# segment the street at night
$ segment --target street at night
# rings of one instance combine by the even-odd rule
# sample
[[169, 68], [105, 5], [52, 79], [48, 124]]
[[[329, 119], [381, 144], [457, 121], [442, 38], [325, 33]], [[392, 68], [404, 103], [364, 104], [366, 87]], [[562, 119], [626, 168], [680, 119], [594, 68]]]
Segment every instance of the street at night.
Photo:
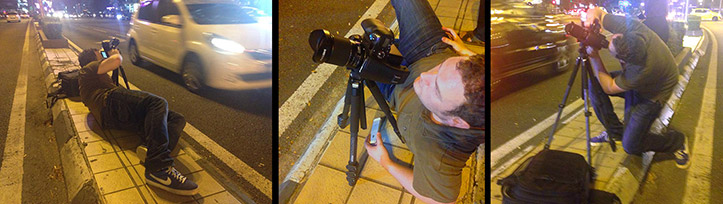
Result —
[[[141, 42], [137, 36], [131, 36], [133, 19], [119, 16], [83, 16], [78, 13], [55, 11], [58, 20], [49, 20], [53, 14], [49, 11], [46, 22], [38, 22], [41, 16], [22, 18], [21, 22], [0, 22], [0, 47], [2, 47], [2, 116], [0, 116], [0, 135], [3, 203], [91, 202], [99, 203], [178, 203], [178, 202], [204, 203], [212, 200], [219, 203], [270, 203], [272, 199], [271, 179], [274, 172], [272, 163], [271, 1], [259, 4], [268, 14], [254, 8], [237, 6], [212, 8], [204, 4], [188, 4], [190, 9], [237, 9], [250, 12], [223, 17], [224, 23], [240, 30], [228, 30], [255, 38], [255, 44], [242, 42], [253, 63], [242, 62], [242, 66], [262, 65], [247, 69], [248, 75], [237, 75], [252, 82], [222, 84], [214, 78], [203, 81], [198, 91], [190, 89], [183, 74], [161, 65], [145, 53], [145, 62], [133, 65], [129, 41]], [[175, 195], [145, 183], [142, 161], [137, 145], [145, 146], [139, 133], [133, 133], [132, 130], [101, 128], [79, 98], [61, 99], [50, 109], [46, 107], [46, 87], [59, 71], [78, 69], [78, 56], [83, 49], [101, 49], [101, 42], [116, 37], [120, 42], [117, 47], [123, 60], [122, 66], [132, 90], [140, 90], [165, 99], [169, 109], [184, 116], [186, 124], [182, 130], [176, 151], [170, 155], [176, 157], [175, 168], [186, 177], [176, 177], [197, 183], [199, 187], [191, 194]], [[43, 25], [56, 24], [63, 29], [61, 39], [67, 45], [50, 45], [52, 31]], [[222, 60], [221, 56], [245, 52], [236, 50], [218, 53], [216, 62], [237, 66], [238, 61]], [[222, 39], [224, 43], [238, 43], [216, 33], [213, 40]], [[68, 150], [81, 152], [79, 159], [68, 158]], [[214, 24], [214, 17], [208, 15], [201, 24]], [[78, 175], [70, 169], [88, 170], [91, 172]], [[4, 180], [20, 173], [22, 180]], [[145, 40], [143, 42], [161, 42], [161, 39]], [[66, 128], [71, 139], [63, 138]], [[78, 189], [78, 182], [89, 187]], [[208, 28], [206, 32], [222, 32]], [[175, 47], [184, 47], [176, 41]], [[260, 30], [249, 26], [262, 26]], [[77, 140], [80, 148], [73, 144]], [[9, 168], [14, 164], [20, 168]], [[2, 9], [6, 13], [12, 9]], [[50, 71], [51, 78], [45, 76]]]

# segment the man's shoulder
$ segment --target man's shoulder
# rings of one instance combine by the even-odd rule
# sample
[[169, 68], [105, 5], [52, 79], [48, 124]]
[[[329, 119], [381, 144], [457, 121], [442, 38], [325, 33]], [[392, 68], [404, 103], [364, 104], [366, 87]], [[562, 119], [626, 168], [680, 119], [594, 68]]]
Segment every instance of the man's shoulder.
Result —
[[98, 67], [100, 63], [99, 61], [95, 61], [91, 62], [82, 67], [81, 68], [79, 72], [80, 75], [97, 74]]

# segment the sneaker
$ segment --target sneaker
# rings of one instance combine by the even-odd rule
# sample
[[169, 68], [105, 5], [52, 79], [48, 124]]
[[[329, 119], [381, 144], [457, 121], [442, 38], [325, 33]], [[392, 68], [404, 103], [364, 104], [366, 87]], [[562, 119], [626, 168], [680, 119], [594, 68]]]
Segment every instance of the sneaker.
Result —
[[197, 193], [198, 187], [196, 183], [188, 179], [184, 176], [173, 167], [169, 167], [163, 170], [153, 173], [145, 172], [145, 176], [148, 184], [152, 186], [157, 187], [164, 190], [175, 194], [189, 196], [193, 195]]
[[690, 165], [689, 159], [689, 155], [687, 151], [687, 146], [688, 141], [686, 136], [682, 134], [681, 134], [684, 138], [684, 142], [683, 147], [679, 150], [673, 153], [675, 157], [676, 166], [679, 168], [684, 169], [688, 168]]
[[[598, 146], [601, 144], [607, 144], [611, 138], [610, 137], [606, 131], [602, 131], [599, 136], [594, 137], [590, 138], [590, 145], [593, 146]], [[616, 138], [612, 138], [618, 145], [622, 143], [621, 142], [620, 140]]]

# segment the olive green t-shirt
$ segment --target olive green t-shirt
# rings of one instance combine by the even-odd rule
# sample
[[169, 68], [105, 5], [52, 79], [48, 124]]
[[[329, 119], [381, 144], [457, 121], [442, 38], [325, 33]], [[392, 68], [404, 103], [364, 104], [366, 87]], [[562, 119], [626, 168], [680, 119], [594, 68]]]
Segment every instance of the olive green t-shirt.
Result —
[[102, 109], [105, 105], [105, 97], [109, 91], [116, 87], [108, 74], [97, 74], [98, 68], [100, 64], [100, 61], [92, 61], [79, 70], [79, 88], [81, 100], [85, 106], [87, 106], [93, 116], [102, 124]]
[[412, 86], [415, 79], [423, 72], [430, 70], [449, 58], [458, 55], [448, 48], [444, 51], [419, 60], [408, 67], [411, 73], [404, 83], [396, 85], [392, 93], [391, 104], [398, 113], [397, 119], [400, 132], [406, 141], [406, 144], [414, 155], [413, 188], [422, 195], [440, 202], [454, 202], [459, 194], [461, 184], [461, 174], [466, 162], [479, 145], [484, 142], [484, 132], [480, 129], [461, 129], [437, 124], [431, 120], [431, 113], [423, 105], [414, 91]]
[[644, 46], [646, 46], [646, 58], [644, 64], [635, 64], [627, 63], [623, 64], [622, 74], [614, 78], [615, 84], [621, 88], [627, 90], [635, 90], [642, 96], [647, 99], [654, 101], [665, 102], [671, 94], [673, 89], [678, 82], [678, 70], [673, 56], [665, 43], [657, 34], [642, 23], [634, 19], [620, 16], [610, 15], [605, 15], [603, 25], [605, 29], [613, 33], [621, 33], [624, 35], [637, 35], [644, 40]]

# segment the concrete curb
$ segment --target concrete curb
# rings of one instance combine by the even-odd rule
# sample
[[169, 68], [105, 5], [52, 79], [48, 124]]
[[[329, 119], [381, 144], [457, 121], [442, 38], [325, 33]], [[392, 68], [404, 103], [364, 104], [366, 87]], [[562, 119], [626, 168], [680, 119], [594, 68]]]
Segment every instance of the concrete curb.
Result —
[[[65, 180], [69, 203], [106, 203], [101, 194], [99, 188], [91, 171], [89, 162], [80, 144], [82, 144], [74, 127], [70, 113], [65, 101], [67, 99], [60, 99], [51, 108], [54, 130], [61, 160], [64, 167], [63, 172]], [[41, 30], [37, 29], [38, 25], [34, 23], [33, 28], [35, 35], [36, 48], [40, 54], [41, 69], [45, 76], [45, 86], [48, 93], [52, 90], [52, 84], [57, 78], [49, 62], [41, 37]]]
[[[642, 157], [627, 155], [619, 167], [617, 167], [613, 176], [603, 190], [616, 194], [621, 199], [622, 203], [631, 203], [639, 189], [644, 182], [651, 165], [655, 152], [646, 152]], [[677, 108], [678, 102], [687, 85], [689, 78], [697, 63], [699, 58], [704, 54], [708, 44], [708, 39], [704, 34], [702, 39], [695, 50], [688, 48], [684, 48], [682, 52], [675, 57], [679, 70], [683, 71], [679, 77], [679, 83], [675, 88], [670, 98], [662, 110], [660, 115], [651, 128], [651, 132], [661, 132], [668, 125], [673, 114]]]

